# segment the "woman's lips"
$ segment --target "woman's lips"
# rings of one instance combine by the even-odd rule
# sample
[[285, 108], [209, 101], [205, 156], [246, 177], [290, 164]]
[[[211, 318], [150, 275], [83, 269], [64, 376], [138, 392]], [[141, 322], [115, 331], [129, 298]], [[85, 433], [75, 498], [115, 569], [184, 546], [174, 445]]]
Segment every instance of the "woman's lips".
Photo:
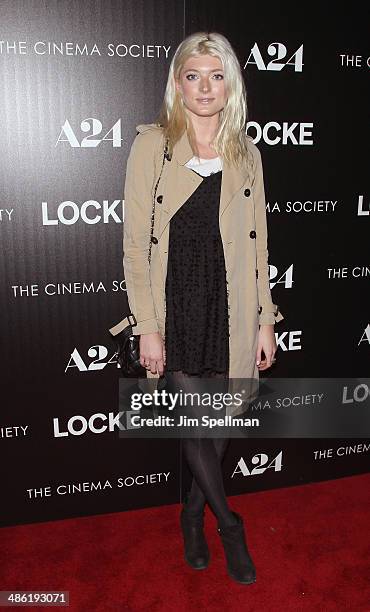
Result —
[[214, 100], [214, 98], [200, 98], [196, 100], [198, 101], [198, 102], [202, 104], [208, 104]]

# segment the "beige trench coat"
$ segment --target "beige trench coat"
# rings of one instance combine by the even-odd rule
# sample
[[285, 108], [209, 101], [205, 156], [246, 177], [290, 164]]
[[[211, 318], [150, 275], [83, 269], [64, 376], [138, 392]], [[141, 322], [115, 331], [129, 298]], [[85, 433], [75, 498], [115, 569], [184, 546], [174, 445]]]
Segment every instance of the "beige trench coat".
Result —
[[[194, 156], [186, 132], [174, 146], [171, 161], [166, 160], [156, 192], [154, 236], [157, 240], [152, 243], [150, 267], [147, 259], [149, 245], [154, 188], [161, 171], [164, 141], [162, 129], [154, 124], [142, 124], [135, 127], [138, 132], [132, 145], [127, 162], [124, 195], [123, 265], [129, 306], [137, 321], [137, 326], [133, 326], [134, 335], [159, 331], [164, 340], [165, 332], [165, 287], [169, 238], [170, 219], [201, 183], [203, 178], [184, 165]], [[269, 284], [266, 209], [261, 153], [249, 136], [248, 143], [253, 157], [254, 173], [249, 178], [246, 164], [238, 168], [223, 161], [223, 167], [219, 214], [219, 223], [224, 252], [228, 287], [229, 323], [230, 379], [258, 379], [259, 373], [256, 363], [256, 358], [259, 324], [275, 324], [284, 318], [277, 306], [273, 303]], [[129, 324], [126, 318], [109, 330], [115, 336]], [[158, 378], [158, 374], [147, 373], [147, 378]]]

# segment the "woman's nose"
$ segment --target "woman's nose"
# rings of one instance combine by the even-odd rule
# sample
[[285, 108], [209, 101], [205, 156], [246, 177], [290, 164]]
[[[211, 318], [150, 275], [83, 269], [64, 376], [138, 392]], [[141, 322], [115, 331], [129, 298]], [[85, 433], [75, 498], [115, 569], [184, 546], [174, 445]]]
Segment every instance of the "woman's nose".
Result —
[[202, 80], [200, 84], [200, 88], [202, 92], [205, 92], [209, 90], [209, 84], [207, 80]]

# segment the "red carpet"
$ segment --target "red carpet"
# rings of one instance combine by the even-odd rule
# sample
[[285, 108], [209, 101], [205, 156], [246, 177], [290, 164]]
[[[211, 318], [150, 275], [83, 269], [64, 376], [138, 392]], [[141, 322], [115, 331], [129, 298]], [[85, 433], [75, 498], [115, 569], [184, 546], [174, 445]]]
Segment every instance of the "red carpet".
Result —
[[161, 611], [173, 610], [190, 611], [199, 607], [212, 611], [279, 612], [329, 612], [333, 611], [370, 612], [370, 474], [324, 482], [239, 496], [229, 497], [232, 508], [243, 515], [247, 529], [249, 546], [257, 568], [257, 583], [245, 586], [234, 583], [226, 574], [223, 555], [214, 517], [208, 511], [206, 527], [212, 558], [208, 570], [194, 571], [185, 564], [178, 524], [180, 505], [0, 529], [2, 558], [0, 581], [1, 590], [70, 590], [70, 611]]

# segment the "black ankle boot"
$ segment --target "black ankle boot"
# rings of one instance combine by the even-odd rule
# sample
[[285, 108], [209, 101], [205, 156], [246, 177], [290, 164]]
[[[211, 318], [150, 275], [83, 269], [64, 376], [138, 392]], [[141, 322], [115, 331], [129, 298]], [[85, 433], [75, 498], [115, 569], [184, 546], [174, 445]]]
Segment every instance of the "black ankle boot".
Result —
[[237, 521], [237, 525], [219, 525], [217, 530], [221, 538], [225, 553], [227, 564], [228, 575], [238, 582], [244, 584], [250, 584], [256, 581], [256, 571], [248, 550], [246, 542], [243, 521], [242, 517], [235, 512], [232, 512]]
[[191, 515], [187, 510], [186, 502], [184, 503], [181, 513], [180, 519], [184, 542], [184, 556], [188, 564], [195, 569], [204, 569], [208, 566], [210, 555], [207, 543], [204, 534], [204, 511], [198, 515]]

